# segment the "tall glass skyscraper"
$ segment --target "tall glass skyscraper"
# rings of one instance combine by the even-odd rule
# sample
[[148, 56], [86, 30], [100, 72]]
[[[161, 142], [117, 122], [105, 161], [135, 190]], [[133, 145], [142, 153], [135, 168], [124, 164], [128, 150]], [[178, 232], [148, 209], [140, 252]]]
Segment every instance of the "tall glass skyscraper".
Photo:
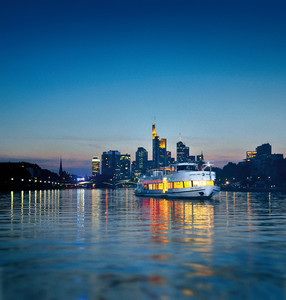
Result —
[[148, 153], [146, 149], [142, 147], [138, 147], [137, 151], [136, 152], [136, 169], [139, 173], [144, 174], [146, 172], [147, 168], [148, 157]]
[[189, 157], [189, 147], [188, 147], [181, 141], [180, 140], [177, 144], [177, 162], [180, 163], [187, 162]]
[[92, 163], [92, 176], [95, 177], [99, 174], [100, 174], [100, 160], [96, 155], [94, 158], [93, 156]]
[[156, 132], [155, 124], [153, 124], [152, 126], [152, 130], [153, 150], [153, 160], [154, 168], [156, 168], [163, 167], [167, 165], [167, 149], [166, 144], [167, 146], [167, 140], [162, 138], [160, 141], [160, 139]]

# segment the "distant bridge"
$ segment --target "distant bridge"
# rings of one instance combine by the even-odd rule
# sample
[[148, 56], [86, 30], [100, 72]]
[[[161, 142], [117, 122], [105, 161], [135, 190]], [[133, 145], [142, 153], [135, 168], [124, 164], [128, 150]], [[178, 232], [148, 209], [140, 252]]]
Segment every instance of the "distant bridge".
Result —
[[[136, 186], [137, 184], [137, 183], [130, 180], [131, 179], [127, 179], [125, 180], [120, 180], [112, 182], [102, 182], [99, 184], [107, 185], [113, 187], [114, 187], [125, 184], [130, 185]], [[76, 184], [80, 186], [81, 186], [89, 184], [94, 184], [94, 182], [92, 181], [81, 181]]]

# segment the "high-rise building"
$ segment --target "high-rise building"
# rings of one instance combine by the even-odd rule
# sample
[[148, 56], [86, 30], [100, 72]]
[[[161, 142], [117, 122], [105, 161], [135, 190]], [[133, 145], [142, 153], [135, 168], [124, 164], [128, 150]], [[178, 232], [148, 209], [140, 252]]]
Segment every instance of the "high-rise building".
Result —
[[180, 140], [177, 144], [177, 162], [180, 163], [187, 162], [189, 157], [189, 147], [188, 147], [181, 141]]
[[167, 149], [166, 151], [167, 140], [162, 138], [160, 141], [160, 139], [156, 132], [155, 124], [152, 125], [152, 129], [153, 149], [153, 160], [154, 168], [156, 168], [163, 167], [167, 165]]
[[119, 173], [120, 165], [120, 152], [118, 151], [111, 150], [107, 152], [103, 152], [101, 161], [102, 167], [101, 165], [102, 170], [102, 174], [113, 178], [116, 173]]
[[131, 159], [130, 154], [126, 154], [128, 153], [120, 155], [120, 158], [118, 172], [117, 169], [115, 175], [117, 180], [122, 180], [129, 179], [131, 174]]
[[266, 155], [271, 155], [272, 153], [272, 148], [270, 144], [268, 143], [264, 144], [261, 144], [263, 145], [259, 146], [256, 148], [257, 156]]
[[95, 177], [99, 174], [100, 174], [100, 160], [96, 155], [94, 158], [93, 156], [92, 163], [92, 176]]
[[167, 166], [167, 140], [162, 138], [160, 141], [159, 148], [159, 165], [160, 167], [164, 167]]
[[246, 154], [246, 160], [249, 161], [254, 158], [256, 157], [257, 153], [257, 151], [247, 151]]
[[196, 159], [195, 155], [190, 155], [188, 159], [189, 164], [190, 163], [194, 163], [196, 160]]
[[107, 152], [103, 152], [102, 157], [102, 175], [108, 176], [114, 180], [118, 180], [129, 179], [130, 177], [130, 169], [131, 161], [130, 154], [123, 154], [121, 155], [119, 151], [113, 151], [111, 150]]
[[171, 152], [169, 151], [167, 151], [167, 166], [169, 166], [174, 163], [175, 160], [173, 160], [175, 159], [171, 157]]
[[160, 142], [159, 137], [156, 132], [155, 125], [154, 123], [152, 126], [152, 130], [153, 148], [153, 167], [155, 168], [159, 168], [159, 150]]
[[142, 174], [144, 174], [146, 172], [147, 168], [148, 157], [148, 153], [146, 149], [142, 147], [138, 147], [137, 151], [136, 152], [136, 170]]

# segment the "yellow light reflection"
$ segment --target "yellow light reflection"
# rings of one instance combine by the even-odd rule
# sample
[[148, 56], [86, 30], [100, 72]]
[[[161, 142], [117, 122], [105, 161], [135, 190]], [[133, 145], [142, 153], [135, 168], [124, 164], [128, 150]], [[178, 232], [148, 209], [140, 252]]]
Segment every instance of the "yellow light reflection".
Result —
[[[11, 223], [13, 223], [13, 219], [14, 217], [13, 213], [14, 201], [14, 193], [15, 192], [11, 191]], [[13, 230], [12, 227], [11, 230]]]
[[247, 204], [248, 214], [249, 220], [248, 224], [249, 226], [253, 226], [252, 222], [251, 224], [252, 214], [251, 207], [250, 198], [250, 194], [251, 193], [247, 192]]
[[29, 214], [28, 212], [29, 218], [29, 223], [30, 223], [31, 209], [31, 191], [29, 191]]
[[24, 209], [24, 191], [21, 191], [21, 224], [23, 224]]
[[185, 266], [187, 266], [191, 268], [192, 270], [192, 272], [187, 275], [188, 278], [199, 277], [207, 277], [212, 276], [214, 275], [214, 271], [210, 269], [210, 267], [205, 265], [192, 263], [186, 263]]
[[[185, 236], [182, 241], [200, 246], [204, 245], [204, 247], [199, 247], [200, 251], [204, 248], [206, 244], [212, 244], [212, 238], [211, 240], [212, 232], [211, 230], [214, 226], [214, 208], [213, 204], [205, 203], [206, 204], [178, 201], [149, 198], [143, 198], [142, 201], [143, 209], [148, 215], [142, 217], [151, 218], [152, 221], [151, 230], [153, 234], [153, 240], [157, 243], [168, 243], [171, 237], [170, 230], [175, 226], [179, 226], [183, 224], [185, 229], [185, 233], [193, 236]], [[209, 249], [205, 250], [209, 252]]]

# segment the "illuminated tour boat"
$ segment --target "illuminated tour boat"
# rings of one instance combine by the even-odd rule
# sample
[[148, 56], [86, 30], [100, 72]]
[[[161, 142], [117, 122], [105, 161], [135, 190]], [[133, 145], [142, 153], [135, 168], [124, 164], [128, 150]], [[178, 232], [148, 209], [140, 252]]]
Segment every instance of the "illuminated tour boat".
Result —
[[[199, 164], [193, 163], [180, 163], [170, 166], [172, 167], [149, 171], [149, 173], [140, 177], [135, 190], [135, 195], [140, 196], [159, 197], [159, 196], [163, 197], [192, 198], [211, 198], [214, 194], [219, 192], [220, 188], [214, 185], [214, 181], [217, 175], [211, 169], [211, 165], [207, 164], [200, 167]], [[209, 170], [205, 169], [209, 166]]]

